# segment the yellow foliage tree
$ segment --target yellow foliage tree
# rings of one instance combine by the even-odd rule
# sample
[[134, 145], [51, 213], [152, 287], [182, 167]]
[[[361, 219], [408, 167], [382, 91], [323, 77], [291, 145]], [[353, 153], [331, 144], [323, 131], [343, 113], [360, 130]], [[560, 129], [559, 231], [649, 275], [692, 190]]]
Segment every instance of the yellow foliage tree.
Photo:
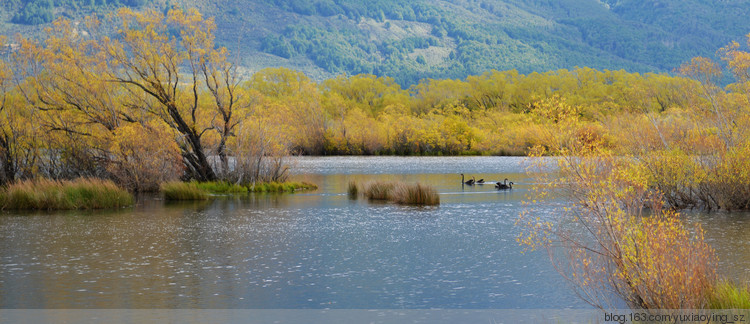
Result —
[[[225, 169], [229, 166], [225, 146], [236, 124], [233, 118], [233, 111], [238, 104], [239, 99], [237, 91], [239, 83], [235, 69], [226, 59], [226, 49], [215, 49], [213, 32], [216, 28], [212, 19], [204, 19], [197, 10], [169, 10], [166, 15], [156, 11], [134, 12], [128, 9], [122, 9], [117, 13], [121, 24], [117, 39], [104, 38], [100, 40], [101, 48], [111, 66], [107, 77], [124, 85], [131, 95], [128, 105], [159, 119], [178, 133], [177, 139], [187, 171], [190, 177], [200, 180], [214, 180], [218, 177], [209, 159], [203, 137], [208, 131], [218, 131], [220, 140], [216, 150]], [[211, 97], [212, 105], [202, 105], [203, 95]]]
[[[26, 101], [19, 90], [22, 86], [11, 66], [16, 65], [11, 59], [0, 59], [0, 183], [4, 184], [11, 183], [17, 179], [31, 177], [34, 173], [34, 161], [38, 158], [35, 139], [38, 132], [38, 128], [33, 121], [33, 110], [26, 105]], [[6, 43], [6, 38], [0, 36], [0, 51], [10, 50]], [[4, 53], [3, 58], [15, 57], [15, 54]]]

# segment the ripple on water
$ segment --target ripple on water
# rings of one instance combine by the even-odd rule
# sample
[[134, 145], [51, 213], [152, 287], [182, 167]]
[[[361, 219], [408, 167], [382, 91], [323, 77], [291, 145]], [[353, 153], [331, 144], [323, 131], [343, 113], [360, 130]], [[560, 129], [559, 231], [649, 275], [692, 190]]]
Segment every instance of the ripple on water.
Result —
[[[245, 199], [220, 199], [207, 203], [166, 204], [148, 203], [134, 209], [102, 213], [64, 213], [0, 216], [0, 308], [66, 307], [79, 308], [287, 308], [551, 308], [584, 307], [551, 269], [545, 253], [522, 254], [515, 240], [518, 230], [513, 226], [527, 188], [521, 185], [512, 192], [497, 192], [489, 188], [461, 187], [455, 175], [462, 172], [498, 178], [522, 171], [521, 158], [300, 158], [295, 173], [307, 173], [319, 181], [321, 190], [303, 195], [260, 195]], [[437, 187], [442, 199], [439, 207], [422, 208], [349, 200], [345, 194], [347, 181], [355, 174], [365, 179], [401, 179], [424, 182]]]

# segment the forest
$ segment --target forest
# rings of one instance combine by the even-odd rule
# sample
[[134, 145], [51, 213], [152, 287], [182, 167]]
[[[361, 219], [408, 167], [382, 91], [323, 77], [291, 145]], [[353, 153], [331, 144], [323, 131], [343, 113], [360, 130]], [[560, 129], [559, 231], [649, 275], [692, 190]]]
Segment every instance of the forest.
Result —
[[20, 24], [34, 25], [38, 25], [52, 22], [55, 18], [55, 7], [68, 7], [77, 10], [85, 8], [93, 9], [99, 7], [105, 7], [109, 6], [116, 7], [122, 6], [139, 7], [147, 4], [149, 0], [10, 0], [4, 5], [8, 8], [21, 8], [13, 15], [12, 22]]
[[[3, 182], [36, 177], [61, 179], [85, 176], [111, 178], [133, 190], [150, 190], [177, 174], [189, 179], [241, 182], [276, 179], [283, 172], [282, 157], [291, 154], [320, 155], [346, 154], [359, 155], [526, 155], [535, 147], [579, 139], [619, 153], [661, 143], [672, 149], [680, 148], [710, 152], [725, 135], [716, 124], [705, 123], [707, 113], [731, 109], [747, 109], [741, 70], [743, 57], [738, 43], [722, 50], [738, 81], [723, 90], [715, 82], [719, 75], [708, 59], [697, 59], [683, 68], [683, 76], [632, 73], [584, 68], [525, 74], [514, 71], [491, 71], [461, 79], [426, 79], [405, 89], [393, 79], [370, 74], [344, 75], [317, 83], [299, 71], [283, 68], [264, 69], [243, 80], [226, 49], [214, 45], [215, 23], [194, 10], [170, 10], [167, 15], [157, 11], [135, 12], [123, 7], [119, 12], [120, 33], [111, 38], [97, 31], [103, 24], [94, 17], [77, 26], [64, 19], [56, 21], [44, 40], [5, 39], [0, 82], [2, 125], [0, 144]], [[738, 112], [732, 123], [743, 121]], [[667, 144], [691, 140], [686, 144]]]
[[[491, 70], [516, 70], [523, 74], [580, 67], [637, 72], [671, 72], [682, 63], [696, 56], [712, 57], [716, 49], [745, 35], [744, 22], [750, 11], [747, 0], [720, 2], [704, 0], [672, 1], [613, 1], [579, 0], [543, 1], [494, 0], [455, 1], [451, 0], [425, 1], [382, 0], [374, 1], [348, 0], [265, 0], [261, 1], [149, 0], [9, 0], [0, 4], [0, 33], [10, 37], [17, 32], [32, 38], [44, 38], [43, 30], [57, 17], [81, 22], [86, 15], [113, 16], [120, 7], [166, 11], [176, 5], [180, 8], [199, 8], [204, 15], [214, 17], [216, 44], [232, 49], [236, 63], [255, 71], [268, 67], [286, 67], [300, 71], [318, 82], [339, 75], [373, 74], [379, 77], [389, 77], [406, 89], [425, 79], [462, 79]], [[114, 23], [107, 32], [115, 32]]]

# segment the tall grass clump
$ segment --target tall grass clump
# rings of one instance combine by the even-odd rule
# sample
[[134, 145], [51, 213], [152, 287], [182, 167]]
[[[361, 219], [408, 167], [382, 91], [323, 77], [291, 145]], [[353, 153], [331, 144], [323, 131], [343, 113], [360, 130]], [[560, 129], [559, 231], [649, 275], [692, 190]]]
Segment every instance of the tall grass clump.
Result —
[[356, 199], [358, 195], [359, 191], [359, 190], [358, 186], [356, 182], [352, 180], [348, 184], [347, 190], [347, 194], [350, 199]]
[[435, 190], [431, 187], [416, 183], [412, 184], [402, 183], [396, 183], [391, 194], [393, 201], [400, 204], [417, 205], [439, 205], [440, 201], [439, 196]]
[[84, 178], [71, 181], [60, 181], [44, 179], [27, 180], [14, 183], [3, 190], [2, 199], [2, 206], [6, 209], [67, 210], [74, 209], [98, 209], [128, 206], [134, 204], [134, 197], [127, 191], [119, 187], [113, 182], [108, 180]]
[[367, 198], [371, 200], [392, 200], [392, 193], [395, 186], [395, 182], [377, 181], [372, 181], [364, 184], [363, 189], [363, 195]]
[[210, 181], [208, 182], [194, 182], [197, 186], [199, 188], [207, 192], [218, 194], [248, 193], [248, 188], [240, 185], [224, 181]]
[[373, 181], [364, 183], [361, 187], [355, 182], [351, 181], [348, 186], [348, 194], [350, 198], [355, 199], [359, 194], [371, 200], [380, 200], [391, 201], [399, 204], [414, 205], [440, 205], [440, 200], [437, 191], [432, 187], [416, 183], [391, 182], [385, 181]]
[[715, 286], [709, 301], [709, 308], [714, 309], [750, 309], [750, 287], [746, 286], [739, 286], [727, 281], [722, 281]]
[[197, 183], [191, 182], [172, 181], [164, 183], [160, 186], [161, 192], [163, 193], [165, 200], [204, 200], [208, 199], [208, 192], [200, 187]]

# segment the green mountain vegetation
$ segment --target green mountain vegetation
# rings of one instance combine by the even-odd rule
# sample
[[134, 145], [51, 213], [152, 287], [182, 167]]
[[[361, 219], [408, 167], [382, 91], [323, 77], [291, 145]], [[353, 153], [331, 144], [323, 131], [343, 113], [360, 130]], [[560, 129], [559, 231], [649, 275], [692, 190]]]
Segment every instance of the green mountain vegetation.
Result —
[[11, 0], [5, 2], [0, 19], [0, 33], [8, 34], [38, 31], [56, 17], [78, 19], [93, 13], [103, 15], [120, 6], [165, 9], [169, 7], [197, 8], [207, 17], [215, 17], [217, 43], [230, 49], [240, 63], [250, 73], [265, 67], [286, 67], [301, 70], [315, 79], [324, 79], [343, 74], [353, 75], [363, 73], [392, 77], [401, 85], [412, 85], [424, 78], [463, 78], [490, 70], [515, 70], [524, 73], [581, 67], [638, 72], [669, 72], [694, 56], [713, 56], [716, 50], [733, 40], [740, 40], [750, 31], [744, 22], [750, 11], [750, 1], [668, 0], [453, 0], [426, 1], [374, 0], [260, 0], [256, 1], [158, 0]]

